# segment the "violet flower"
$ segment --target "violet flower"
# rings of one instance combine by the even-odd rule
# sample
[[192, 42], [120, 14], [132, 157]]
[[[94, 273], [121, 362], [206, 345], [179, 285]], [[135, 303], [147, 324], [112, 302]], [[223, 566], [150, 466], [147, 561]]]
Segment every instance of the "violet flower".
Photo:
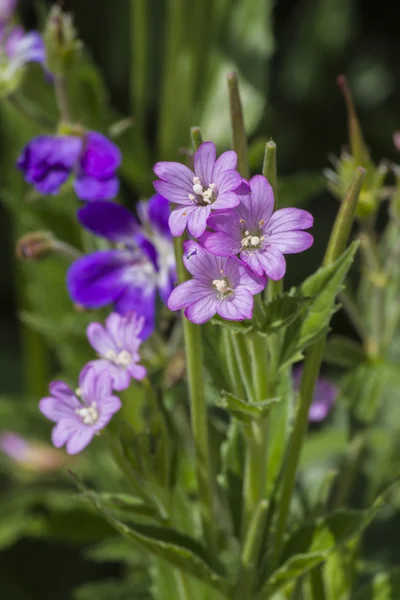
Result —
[[158, 162], [154, 167], [154, 172], [161, 179], [154, 182], [155, 190], [171, 202], [181, 206], [172, 211], [169, 218], [169, 227], [174, 236], [180, 236], [188, 225], [189, 232], [197, 238], [205, 231], [207, 219], [212, 211], [231, 208], [237, 205], [240, 201], [238, 194], [247, 193], [248, 189], [240, 175], [236, 170], [237, 162], [237, 154], [233, 151], [224, 152], [216, 161], [216, 148], [212, 142], [203, 142], [194, 155], [194, 172], [184, 165], [176, 162]]
[[58, 194], [62, 185], [66, 182], [70, 175], [74, 174], [74, 181], [73, 186], [78, 197], [85, 201], [110, 200], [118, 194], [119, 182], [116, 176], [116, 171], [121, 162], [121, 154], [117, 146], [100, 133], [96, 132], [88, 132], [84, 137], [71, 135], [44, 135], [36, 137], [27, 144], [17, 162], [17, 166], [24, 174], [26, 181], [34, 186], [37, 191], [45, 195], [54, 195]]
[[242, 198], [238, 206], [230, 210], [211, 215], [206, 224], [216, 232], [205, 232], [202, 237], [201, 242], [207, 250], [218, 256], [230, 256], [239, 254], [241, 259], [256, 273], [260, 276], [264, 273], [273, 280], [279, 280], [284, 276], [286, 269], [284, 254], [298, 253], [307, 249], [313, 244], [313, 238], [308, 232], [302, 231], [313, 225], [313, 216], [305, 210], [294, 208], [284, 208], [273, 212], [274, 201], [273, 190], [265, 177], [261, 175], [256, 175], [249, 181], [251, 194]]
[[[135, 218], [126, 208], [114, 203], [100, 201], [87, 205], [78, 211], [78, 218], [82, 225], [91, 232], [106, 239], [117, 246], [113, 249], [97, 251], [75, 261], [69, 269], [67, 276], [67, 285], [70, 295], [74, 302], [88, 308], [99, 308], [113, 303], [117, 313], [124, 314], [133, 311], [146, 319], [141, 336], [144, 340], [154, 328], [156, 294], [158, 290], [162, 300], [167, 301], [175, 280], [175, 265], [173, 259], [173, 247], [169, 236], [161, 233], [164, 221], [163, 211], [155, 210], [157, 206], [168, 205], [168, 201], [158, 195], [150, 200], [148, 206], [154, 208], [148, 212], [153, 229], [152, 233], [146, 233]], [[162, 255], [156, 251], [162, 244]]]
[[193, 275], [193, 279], [187, 281], [177, 286], [172, 292], [168, 301], [168, 307], [172, 310], [185, 309], [184, 313], [187, 318], [194, 323], [201, 324], [209, 320], [216, 314], [227, 320], [236, 320], [251, 319], [254, 302], [253, 295], [262, 291], [266, 284], [266, 279], [253, 273], [237, 257], [217, 257], [207, 251], [195, 241], [189, 241], [184, 243], [184, 263], [187, 270]]
[[105, 327], [96, 322], [90, 324], [87, 329], [87, 336], [91, 346], [99, 353], [100, 359], [89, 362], [89, 365], [94, 366], [97, 370], [109, 373], [113, 380], [113, 388], [118, 391], [126, 389], [129, 385], [131, 378], [142, 380], [146, 375], [146, 368], [138, 364], [140, 356], [138, 351], [141, 343], [140, 335], [144, 324], [144, 318], [138, 316], [133, 312], [123, 316], [113, 312], [106, 318]]
[[18, 0], [0, 0], [0, 26], [8, 22], [13, 17], [16, 7]]
[[43, 398], [39, 405], [40, 411], [50, 420], [57, 424], [52, 431], [52, 441], [55, 447], [59, 448], [66, 444], [67, 454], [75, 454], [80, 452], [92, 441], [93, 437], [107, 425], [113, 416], [121, 407], [121, 400], [112, 394], [113, 388], [113, 381], [109, 371], [100, 371], [90, 366], [85, 366], [79, 377], [79, 388], [75, 392], [67, 385], [61, 381], [53, 381], [49, 387], [51, 396]]
[[18, 434], [13, 432], [5, 431], [0, 434], [0, 450], [18, 465], [30, 471], [43, 472], [54, 470], [62, 466], [64, 459], [62, 454], [50, 447], [37, 442], [30, 442]]
[[45, 47], [41, 35], [35, 31], [25, 32], [21, 26], [17, 26], [10, 28], [0, 24], [0, 91], [2, 94], [7, 93], [11, 93], [18, 85], [24, 67], [27, 63], [36, 62], [44, 65], [46, 56], [45, 53]]
[[[314, 390], [313, 398], [308, 417], [309, 422], [318, 423], [324, 420], [328, 415], [333, 407], [338, 393], [337, 389], [329, 380], [319, 377]], [[292, 378], [295, 391], [299, 393], [303, 369], [303, 366], [298, 366], [293, 369]]]

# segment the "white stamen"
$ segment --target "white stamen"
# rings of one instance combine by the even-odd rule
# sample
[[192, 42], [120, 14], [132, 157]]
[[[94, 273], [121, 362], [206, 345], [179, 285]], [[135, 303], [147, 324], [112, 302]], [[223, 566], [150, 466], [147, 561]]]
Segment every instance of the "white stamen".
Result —
[[227, 284], [225, 280], [213, 280], [213, 284], [217, 289], [220, 294], [225, 294], [231, 291], [233, 291]]
[[252, 236], [250, 240], [251, 244], [251, 245], [256, 246], [260, 243], [260, 238], [256, 236]]
[[84, 407], [76, 409], [75, 412], [82, 420], [83, 424], [88, 425], [93, 425], [98, 421], [99, 415], [95, 401], [88, 407]]
[[196, 175], [193, 179], [193, 183], [195, 184], [199, 184], [200, 182], [200, 181], [199, 177], [196, 177]]
[[117, 366], [122, 367], [126, 369], [130, 364], [132, 360], [132, 356], [127, 350], [123, 350], [117, 354], [114, 350], [110, 349], [105, 353], [104, 358], [115, 364]]
[[189, 194], [189, 198], [191, 201], [195, 201], [196, 197], [195, 199], [195, 195], [191, 194]]
[[193, 185], [193, 191], [198, 195], [202, 195], [203, 193], [203, 188], [201, 184], [197, 183]]

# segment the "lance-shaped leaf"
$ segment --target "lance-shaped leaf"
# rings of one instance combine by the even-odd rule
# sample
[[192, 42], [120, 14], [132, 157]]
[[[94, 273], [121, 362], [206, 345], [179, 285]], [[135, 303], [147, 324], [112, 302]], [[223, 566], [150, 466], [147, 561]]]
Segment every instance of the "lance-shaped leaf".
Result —
[[82, 493], [86, 495], [96, 509], [101, 513], [108, 523], [122, 535], [133, 541], [140, 547], [188, 574], [199, 579], [211, 587], [228, 595], [230, 590], [230, 582], [225, 578], [223, 568], [219, 562], [212, 560], [209, 554], [203, 546], [194, 539], [171, 528], [148, 525], [130, 522], [129, 526], [114, 517], [102, 504], [99, 496], [86, 488], [74, 477], [77, 485]]
[[336, 366], [348, 368], [352, 368], [358, 366], [365, 358], [365, 353], [361, 345], [355, 341], [340, 335], [335, 335], [329, 339], [325, 348], [324, 356], [324, 360], [329, 363]]
[[347, 542], [358, 537], [370, 523], [385, 501], [385, 495], [380, 495], [369, 510], [362, 511], [352, 510], [336, 512], [325, 518], [321, 518], [309, 523], [295, 531], [288, 539], [283, 549], [280, 566], [261, 584], [257, 600], [262, 600], [270, 596], [291, 580], [296, 579], [304, 575], [327, 558], [332, 551], [340, 547]]
[[386, 382], [387, 374], [384, 364], [374, 363], [370, 363], [365, 361], [346, 375], [342, 383], [341, 390], [342, 397], [356, 418], [362, 422], [369, 423], [373, 421], [380, 406], [383, 390]]
[[222, 397], [217, 402], [217, 406], [226, 409], [232, 416], [241, 421], [247, 423], [265, 417], [272, 405], [280, 401], [280, 398], [271, 398], [258, 402], [246, 402], [238, 398], [232, 394], [223, 390], [221, 391]]
[[[143, 517], [161, 522], [163, 521], [160, 517], [159, 513], [154, 506], [149, 505], [140, 498], [126, 494], [100, 493], [90, 492], [98, 498], [98, 502], [105, 508], [111, 510], [114, 515], [129, 520], [134, 518]], [[85, 494], [79, 498], [84, 501], [92, 503], [92, 502]]]

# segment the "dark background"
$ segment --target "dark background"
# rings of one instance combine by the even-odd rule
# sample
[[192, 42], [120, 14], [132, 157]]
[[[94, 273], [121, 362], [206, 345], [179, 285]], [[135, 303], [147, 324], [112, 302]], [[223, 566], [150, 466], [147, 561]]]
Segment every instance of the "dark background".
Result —
[[[352, 88], [366, 139], [376, 163], [383, 157], [397, 160], [391, 136], [400, 123], [400, 9], [397, 4], [373, 1], [337, 0], [277, 0], [274, 15], [275, 51], [269, 65], [268, 107], [254, 137], [272, 136], [278, 144], [278, 172], [283, 175], [305, 170], [320, 171], [327, 166], [329, 152], [338, 155], [347, 138], [345, 109], [342, 97], [336, 85], [336, 76], [341, 73], [347, 73]], [[67, 600], [74, 585], [81, 582], [118, 574], [118, 566], [101, 567], [83, 559], [79, 548], [42, 542], [22, 541], [10, 550], [0, 554], [0, 596], [9, 599], [1, 590], [11, 589], [13, 599]], [[124, 114], [129, 114], [128, 84], [129, 62], [128, 0], [71, 0], [64, 2], [64, 8], [74, 13], [76, 26], [90, 53], [103, 74], [110, 94], [111, 103]], [[10, 218], [0, 207], [0, 394], [22, 391], [23, 383], [15, 302], [14, 242]], [[317, 240], [313, 250], [300, 258], [293, 257], [289, 265], [289, 283], [310, 271], [319, 261], [336, 208], [336, 202], [326, 191], [312, 197], [310, 205], [318, 226], [314, 231]], [[30, 0], [21, 0], [20, 9], [25, 25], [36, 26], [33, 4]], [[351, 333], [349, 322], [342, 316], [335, 319], [335, 328], [344, 333]], [[155, 133], [151, 118], [148, 125], [150, 138]]]

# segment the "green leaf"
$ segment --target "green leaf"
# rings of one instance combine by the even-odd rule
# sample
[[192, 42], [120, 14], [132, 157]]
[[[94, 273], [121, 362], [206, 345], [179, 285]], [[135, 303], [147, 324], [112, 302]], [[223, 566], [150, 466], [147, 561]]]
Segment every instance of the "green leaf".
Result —
[[75, 589], [72, 596], [73, 600], [151, 600], [152, 597], [149, 591], [133, 582], [127, 581], [108, 580], [92, 583], [86, 583]]
[[275, 333], [292, 324], [296, 319], [311, 303], [312, 299], [292, 291], [281, 294], [270, 301], [262, 303], [262, 311], [257, 312], [253, 315], [254, 325], [254, 330], [261, 335], [269, 335]]
[[279, 402], [281, 398], [271, 398], [257, 403], [251, 402], [246, 402], [238, 398], [232, 394], [224, 390], [221, 391], [222, 397], [217, 402], [217, 406], [225, 409], [232, 414], [232, 416], [241, 421], [247, 423], [265, 417], [272, 405]]
[[329, 363], [336, 366], [348, 368], [353, 368], [359, 365], [365, 358], [365, 353], [361, 344], [351, 339], [339, 335], [335, 335], [328, 339], [325, 349], [324, 356], [324, 360]]
[[122, 535], [133, 541], [144, 550], [150, 552], [159, 558], [168, 562], [175, 567], [199, 579], [213, 588], [227, 594], [230, 588], [229, 581], [225, 578], [221, 565], [211, 560], [205, 548], [194, 539], [171, 528], [132, 523], [128, 526], [113, 516], [101, 503], [98, 495], [88, 490], [74, 477], [79, 489], [89, 498], [93, 505], [114, 528]]
[[[126, 494], [102, 493], [98, 493], [92, 492], [92, 494], [97, 496], [100, 504], [106, 508], [112, 509], [114, 514], [126, 519], [130, 519], [134, 517], [144, 517], [151, 518], [157, 521], [162, 521], [158, 512], [155, 507], [145, 503], [142, 499], [134, 496], [130, 496]], [[80, 499], [89, 502], [89, 499], [84, 495]]]
[[281, 565], [267, 579], [261, 587], [257, 600], [262, 600], [277, 591], [282, 585], [307, 573], [313, 568], [324, 561], [332, 551], [360, 535], [364, 529], [368, 526], [378, 511], [382, 507], [386, 493], [378, 497], [370, 509], [363, 511], [350, 510], [346, 511], [339, 511], [324, 518], [320, 518], [301, 527], [291, 535], [286, 542], [282, 552]]
[[370, 582], [365, 585], [353, 596], [353, 600], [398, 600], [400, 597], [400, 568], [396, 568], [391, 571], [377, 574]]
[[362, 422], [369, 423], [373, 421], [379, 409], [381, 402], [383, 390], [386, 382], [387, 372], [384, 364], [364, 362], [347, 374], [342, 381], [341, 390], [341, 397], [345, 404], [348, 405], [355, 417]]

